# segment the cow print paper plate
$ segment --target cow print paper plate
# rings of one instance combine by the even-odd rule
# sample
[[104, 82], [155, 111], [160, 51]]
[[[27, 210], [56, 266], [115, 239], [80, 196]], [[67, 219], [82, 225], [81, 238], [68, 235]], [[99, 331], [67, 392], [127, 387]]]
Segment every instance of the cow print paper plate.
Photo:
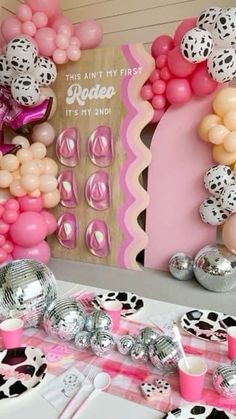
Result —
[[29, 390], [37, 386], [44, 378], [47, 367], [45, 360], [45, 355], [38, 349], [31, 347], [20, 347], [2, 351], [0, 354], [0, 400], [16, 397]]
[[227, 335], [226, 328], [232, 326], [236, 326], [236, 318], [226, 315], [222, 313], [218, 313], [213, 311], [201, 310], [193, 310], [184, 314], [180, 320], [182, 328], [188, 332], [196, 337], [204, 340], [213, 341], [223, 342], [227, 340]]
[[98, 309], [103, 310], [103, 304], [106, 302], [110, 301], [119, 300], [122, 304], [122, 308], [121, 315], [122, 317], [126, 317], [135, 313], [141, 309], [143, 307], [144, 303], [142, 299], [136, 295], [132, 293], [124, 292], [109, 292], [109, 293], [101, 295], [101, 294], [94, 297], [91, 303], [94, 307]]
[[184, 405], [171, 411], [164, 416], [163, 419], [231, 419], [235, 418], [235, 416], [229, 413], [211, 406], [201, 405], [195, 405], [191, 404], [193, 405]]

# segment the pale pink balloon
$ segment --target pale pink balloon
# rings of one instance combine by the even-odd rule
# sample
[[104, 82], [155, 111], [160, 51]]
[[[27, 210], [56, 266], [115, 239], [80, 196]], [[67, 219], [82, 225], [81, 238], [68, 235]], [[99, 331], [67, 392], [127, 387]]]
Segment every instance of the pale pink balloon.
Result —
[[42, 12], [35, 12], [32, 17], [32, 21], [38, 29], [47, 26], [48, 20], [48, 18], [46, 14]]
[[44, 208], [53, 208], [57, 206], [59, 204], [60, 200], [60, 193], [57, 188], [56, 190], [47, 193], [43, 193], [42, 196], [43, 200]]
[[78, 47], [74, 45], [70, 45], [67, 49], [67, 51], [66, 51], [68, 59], [72, 61], [78, 61], [81, 55], [81, 51]]
[[56, 64], [62, 64], [66, 63], [68, 59], [67, 56], [66, 51], [61, 49], [55, 49], [55, 51], [53, 53], [53, 59]]
[[80, 43], [79, 39], [75, 36], [72, 36], [70, 39], [70, 45], [74, 45], [78, 47], [79, 49], [80, 47]]
[[56, 45], [58, 49], [65, 50], [69, 47], [70, 41], [69, 36], [67, 36], [61, 33], [59, 33], [56, 37]]
[[7, 43], [12, 39], [17, 36], [21, 33], [21, 24], [20, 20], [13, 16], [7, 16], [3, 21], [1, 27], [1, 31], [4, 38]]
[[66, 24], [62, 24], [59, 28], [58, 30], [58, 34], [61, 34], [69, 38], [71, 36], [72, 36], [73, 31], [72, 30], [71, 25]]
[[43, 208], [43, 204], [42, 197], [33, 198], [27, 195], [23, 197], [18, 199], [20, 207], [20, 209], [22, 212], [29, 211], [37, 212], [41, 212]]
[[33, 158], [39, 159], [43, 159], [46, 156], [47, 152], [46, 146], [40, 142], [35, 142], [30, 146], [30, 150], [33, 156]]
[[193, 17], [195, 18], [188, 18], [181, 22], [176, 29], [174, 36], [174, 46], [180, 45], [182, 39], [186, 32], [195, 27], [196, 27], [197, 19], [197, 18]]
[[56, 31], [51, 28], [47, 27], [43, 27], [43, 28], [38, 29], [35, 35], [35, 39], [38, 45], [39, 51], [40, 54], [49, 57], [51, 57], [56, 48]]
[[59, 17], [55, 19], [52, 25], [52, 27], [55, 31], [59, 33], [60, 32], [60, 28], [64, 25], [69, 26], [70, 30], [70, 35], [73, 35], [74, 29], [73, 25], [72, 25], [71, 21], [64, 16], [59, 16]]
[[59, 4], [59, 0], [26, 0], [25, 3], [31, 8], [33, 12], [44, 12], [47, 16], [48, 17], [52, 17], [57, 14], [60, 10]]
[[57, 228], [57, 222], [55, 216], [51, 213], [45, 210], [44, 209], [41, 213], [41, 214], [43, 217], [47, 226], [47, 235], [50, 235], [54, 233]]
[[22, 23], [22, 32], [25, 34], [33, 37], [36, 33], [36, 27], [34, 23], [30, 21], [25, 21], [27, 22]]
[[92, 20], [88, 20], [81, 23], [77, 26], [75, 28], [75, 35], [79, 38], [80, 42], [80, 45], [81, 49], [88, 49], [97, 47], [101, 42], [103, 37], [103, 33], [101, 27], [96, 21]]
[[42, 241], [34, 246], [26, 248], [19, 246], [14, 246], [13, 254], [13, 258], [16, 259], [33, 259], [43, 263], [46, 264], [48, 263], [51, 255], [50, 248], [47, 242], [46, 241]]
[[55, 131], [52, 125], [47, 122], [44, 122], [44, 123], [37, 125], [34, 126], [31, 136], [32, 141], [35, 142], [39, 142], [45, 145], [46, 147], [52, 144], [55, 138]]
[[22, 22], [29, 21], [32, 19], [32, 11], [30, 7], [28, 5], [24, 4], [18, 4], [16, 10], [16, 14], [17, 18], [21, 20]]
[[31, 211], [27, 211], [29, 212], [24, 212], [20, 214], [17, 220], [10, 228], [10, 236], [13, 242], [19, 246], [28, 247], [34, 246], [46, 238], [47, 232], [47, 227], [43, 217], [40, 213]]
[[6, 224], [11, 224], [15, 223], [18, 218], [19, 214], [16, 210], [12, 209], [7, 209], [9, 210], [4, 211], [2, 218], [4, 222], [8, 223]]
[[48, 115], [48, 120], [50, 120], [54, 115], [56, 111], [57, 107], [57, 99], [55, 94], [52, 88], [50, 87], [44, 87], [40, 89], [40, 97], [38, 103], [38, 104], [42, 103], [45, 99], [47, 99], [51, 97], [53, 100], [51, 111], [49, 117]]

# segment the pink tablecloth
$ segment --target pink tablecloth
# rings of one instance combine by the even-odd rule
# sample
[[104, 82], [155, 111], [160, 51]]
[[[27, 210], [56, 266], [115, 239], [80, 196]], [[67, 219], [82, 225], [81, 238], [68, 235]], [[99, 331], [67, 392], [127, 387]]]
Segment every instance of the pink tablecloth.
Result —
[[[94, 358], [94, 365], [98, 371], [108, 371], [112, 378], [112, 383], [107, 391], [112, 394], [156, 409], [165, 412], [187, 403], [180, 396], [179, 392], [178, 379], [177, 373], [173, 373], [166, 376], [171, 386], [172, 390], [170, 398], [151, 402], [144, 399], [140, 391], [140, 385], [142, 381], [154, 383], [155, 379], [162, 377], [157, 370], [149, 362], [144, 365], [135, 364], [129, 357], [123, 356], [116, 351], [114, 351], [104, 358], [95, 357], [90, 351], [84, 352], [79, 352], [74, 345], [56, 341], [47, 336], [43, 330], [29, 329], [25, 331], [23, 343], [29, 345], [41, 348], [45, 352], [49, 367], [49, 372], [55, 375], [58, 375], [74, 364], [82, 372], [88, 363]], [[226, 344], [222, 343], [208, 342], [194, 338], [190, 335], [183, 334], [183, 342], [187, 353], [194, 353], [203, 356], [207, 363], [209, 368], [205, 383], [203, 398], [200, 402], [204, 404], [221, 405], [226, 403], [225, 409], [236, 412], [236, 401], [233, 403], [226, 399], [222, 399], [214, 390], [211, 382], [213, 369], [220, 363], [229, 363], [226, 354]], [[136, 335], [145, 325], [129, 320], [122, 320], [121, 327], [119, 330], [119, 335], [127, 334]]]

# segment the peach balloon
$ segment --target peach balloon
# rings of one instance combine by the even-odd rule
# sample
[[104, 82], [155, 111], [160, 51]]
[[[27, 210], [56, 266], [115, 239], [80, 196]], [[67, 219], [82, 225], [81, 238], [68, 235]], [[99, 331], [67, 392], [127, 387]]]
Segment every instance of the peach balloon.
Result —
[[236, 131], [232, 131], [234, 132], [230, 132], [225, 136], [224, 141], [224, 146], [225, 150], [232, 153], [236, 152]]
[[46, 156], [47, 150], [45, 145], [41, 143], [37, 142], [38, 143], [35, 143], [30, 146], [30, 150], [34, 158], [41, 159], [42, 159]]
[[8, 172], [10, 171], [4, 170], [0, 170], [0, 188], [8, 188], [13, 180], [13, 178], [12, 173]]
[[227, 112], [236, 108], [236, 88], [232, 87], [225, 87], [217, 92], [214, 98], [212, 103], [214, 111], [220, 116], [224, 116]]
[[228, 111], [224, 116], [224, 123], [227, 128], [232, 131], [236, 130], [236, 107], [235, 109]]
[[236, 254], [236, 214], [232, 214], [226, 221], [223, 226], [222, 231], [222, 237], [224, 244], [232, 253]]
[[37, 176], [41, 175], [40, 174], [40, 173], [37, 163], [36, 164], [34, 160], [26, 162], [21, 166], [20, 171], [21, 175], [24, 176], [30, 174]]
[[40, 90], [40, 95], [39, 100], [37, 104], [39, 104], [45, 100], [51, 97], [53, 98], [53, 101], [51, 111], [49, 116], [48, 119], [49, 120], [53, 117], [56, 111], [57, 107], [57, 99], [55, 94], [51, 87], [42, 87]]
[[33, 198], [37, 198], [40, 197], [41, 193], [42, 192], [38, 189], [34, 190], [33, 192], [29, 192], [29, 196]]
[[39, 170], [40, 176], [42, 173], [43, 175], [45, 170], [44, 159], [40, 160], [42, 159], [34, 159], [34, 162], [37, 166]]
[[235, 163], [236, 161], [236, 151], [235, 153], [231, 153], [227, 152], [222, 144], [218, 145], [214, 145], [213, 148], [212, 155], [213, 153], [213, 158], [217, 163], [225, 165], [231, 165]]
[[13, 172], [12, 173], [13, 179], [20, 179], [21, 178], [21, 174], [19, 169]]
[[0, 204], [4, 204], [5, 202], [13, 197], [11, 193], [10, 193], [8, 189], [0, 189]]
[[9, 189], [11, 194], [16, 197], [22, 197], [26, 195], [26, 192], [21, 185], [20, 180], [14, 179], [10, 185]]
[[222, 124], [222, 120], [218, 115], [212, 114], [208, 114], [210, 115], [207, 115], [202, 119], [198, 125], [197, 130], [197, 132], [200, 138], [205, 141], [208, 142], [208, 133], [210, 129], [211, 128], [218, 124]]
[[20, 181], [22, 187], [28, 192], [32, 192], [37, 189], [39, 188], [39, 177], [34, 175], [29, 174], [24, 176], [23, 176]]
[[52, 159], [48, 157], [46, 157], [43, 159], [44, 169], [44, 174], [55, 176], [57, 176], [58, 170], [58, 166], [56, 162]]
[[42, 196], [43, 200], [44, 208], [52, 208], [58, 205], [60, 201], [60, 193], [57, 188], [56, 190], [47, 193], [43, 193]]
[[31, 151], [29, 149], [25, 149], [23, 148], [19, 150], [16, 154], [16, 156], [21, 164], [22, 164], [33, 159], [31, 158], [33, 157]]
[[40, 181], [39, 186], [40, 191], [45, 193], [50, 192], [56, 189], [57, 187], [57, 181], [55, 177], [50, 175], [45, 174], [45, 175], [40, 176], [39, 181]]
[[23, 149], [29, 149], [30, 145], [30, 144], [27, 138], [26, 138], [22, 136], [17, 136], [12, 139], [12, 144], [21, 145]]
[[11, 172], [12, 172], [18, 169], [19, 165], [19, 162], [16, 156], [11, 154], [7, 154], [3, 156], [0, 162], [1, 166], [1, 167], [3, 170], [7, 170]]
[[215, 125], [214, 127], [210, 128], [210, 130], [208, 132], [208, 136], [209, 142], [213, 143], [214, 144], [219, 144], [223, 143], [224, 138], [229, 132], [229, 130], [223, 125]]
[[55, 131], [51, 124], [47, 123], [49, 122], [44, 122], [44, 123], [37, 125], [34, 127], [32, 133], [31, 138], [33, 142], [39, 142], [45, 145], [46, 146], [48, 146], [52, 144], [55, 138]]

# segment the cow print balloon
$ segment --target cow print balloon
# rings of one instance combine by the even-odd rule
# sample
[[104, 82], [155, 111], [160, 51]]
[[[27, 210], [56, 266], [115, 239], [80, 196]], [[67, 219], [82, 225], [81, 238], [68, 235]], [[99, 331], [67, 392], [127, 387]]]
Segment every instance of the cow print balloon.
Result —
[[11, 87], [11, 91], [13, 96], [16, 101], [22, 105], [27, 106], [31, 106], [37, 103], [39, 99], [40, 95], [40, 89], [39, 84], [32, 75], [22, 75], [13, 79]]
[[11, 40], [7, 45], [6, 54], [9, 66], [17, 73], [28, 73], [34, 70], [37, 64], [37, 50], [33, 43], [26, 38], [20, 38], [18, 37]]
[[220, 83], [230, 82], [236, 75], [236, 51], [232, 48], [215, 48], [212, 53], [208, 59], [207, 68], [208, 66], [208, 72], [211, 77], [216, 81]]
[[211, 32], [214, 24], [219, 14], [221, 13], [222, 9], [219, 7], [209, 7], [209, 8], [201, 12], [197, 20], [197, 26], [202, 29], [205, 29]]
[[218, 198], [214, 197], [210, 197], [205, 200], [204, 200], [200, 206], [199, 211], [202, 221], [206, 223], [211, 225], [216, 226], [223, 224], [226, 220], [230, 214], [230, 212], [223, 208], [222, 209], [221, 203], [220, 203]]
[[6, 56], [7, 55], [1, 55], [0, 58], [0, 86], [10, 86], [12, 81], [13, 76], [13, 72], [8, 64], [8, 62]]
[[218, 16], [215, 22], [214, 27], [212, 33], [213, 38], [216, 44], [220, 47], [232, 47], [236, 46], [236, 8], [232, 8], [224, 10], [218, 15]]
[[227, 185], [230, 185], [235, 182], [235, 177], [234, 173], [228, 166], [222, 165], [215, 165], [207, 170], [204, 176], [204, 183], [205, 187], [212, 195], [219, 196]]
[[194, 63], [199, 63], [206, 60], [212, 52], [213, 46], [213, 41], [212, 36], [209, 31], [195, 27], [190, 30], [186, 33], [182, 39], [181, 44], [181, 50], [184, 57], [187, 61]]
[[234, 185], [227, 185], [222, 194], [221, 201], [222, 207], [226, 210], [230, 211], [231, 212], [236, 212], [236, 184], [232, 184]]
[[53, 83], [56, 79], [57, 75], [57, 70], [55, 65], [53, 61], [50, 59], [46, 57], [38, 57], [37, 66], [33, 74], [36, 80], [39, 82], [40, 86], [48, 86]]

